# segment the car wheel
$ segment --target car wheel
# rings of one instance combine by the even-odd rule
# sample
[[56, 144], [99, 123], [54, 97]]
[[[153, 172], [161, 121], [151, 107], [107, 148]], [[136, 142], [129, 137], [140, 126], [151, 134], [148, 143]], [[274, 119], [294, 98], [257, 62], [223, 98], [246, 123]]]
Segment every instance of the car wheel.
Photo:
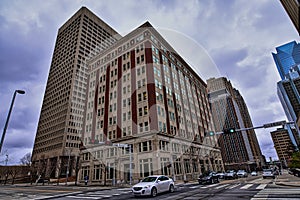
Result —
[[173, 193], [174, 191], [174, 185], [170, 185], [169, 190], [170, 193]]
[[153, 197], [157, 196], [157, 190], [154, 186], [151, 191], [151, 196]]

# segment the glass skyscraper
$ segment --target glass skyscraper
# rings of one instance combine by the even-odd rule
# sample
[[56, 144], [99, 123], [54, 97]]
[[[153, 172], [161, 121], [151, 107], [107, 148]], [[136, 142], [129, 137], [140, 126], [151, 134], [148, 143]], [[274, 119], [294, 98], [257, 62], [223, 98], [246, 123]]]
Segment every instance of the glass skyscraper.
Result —
[[300, 44], [294, 41], [291, 42], [283, 45], [276, 48], [277, 53], [272, 53], [273, 57], [279, 73], [282, 80], [289, 79], [289, 78], [292, 74], [294, 78], [295, 76], [295, 71], [298, 71], [297, 76], [298, 77], [299, 77], [300, 59]]
[[[300, 44], [294, 41], [288, 43], [278, 47], [276, 47], [276, 53], [272, 53], [277, 69], [280, 75], [281, 79], [277, 84], [277, 93], [283, 107], [285, 113], [289, 121], [293, 121], [296, 122], [299, 117], [300, 113]], [[290, 136], [294, 145], [297, 146], [294, 136], [291, 133]], [[299, 129], [295, 123], [295, 127], [299, 134]]]

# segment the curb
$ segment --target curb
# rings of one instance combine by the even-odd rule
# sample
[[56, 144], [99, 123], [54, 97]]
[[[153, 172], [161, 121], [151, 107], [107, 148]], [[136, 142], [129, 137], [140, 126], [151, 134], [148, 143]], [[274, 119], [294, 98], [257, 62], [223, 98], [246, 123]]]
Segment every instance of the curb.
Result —
[[292, 184], [294, 183], [285, 183], [281, 182], [277, 183], [275, 181], [275, 185], [285, 186], [296, 187], [300, 187], [300, 183]]

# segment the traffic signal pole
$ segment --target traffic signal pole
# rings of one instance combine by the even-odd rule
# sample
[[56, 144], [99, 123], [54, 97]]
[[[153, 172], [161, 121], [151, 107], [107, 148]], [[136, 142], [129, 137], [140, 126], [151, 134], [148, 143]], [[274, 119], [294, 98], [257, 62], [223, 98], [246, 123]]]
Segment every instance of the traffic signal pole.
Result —
[[[295, 122], [291, 121], [292, 122], [287, 122], [284, 120], [285, 121], [281, 121], [269, 123], [259, 126], [244, 128], [238, 129], [230, 128], [227, 130], [234, 129], [236, 133], [236, 131], [244, 131], [256, 129], [263, 128], [269, 128], [279, 126], [283, 126], [287, 124], [295, 124]], [[215, 132], [214, 134], [219, 135], [217, 134], [222, 134], [225, 132], [223, 131], [219, 132]]]
[[[256, 129], [263, 128], [269, 128], [279, 126], [281, 126], [293, 124], [296, 126], [295, 122], [292, 121], [288, 122], [284, 121], [280, 121], [269, 123], [259, 126], [251, 127], [247, 128], [235, 129], [233, 128], [225, 129], [221, 132], [219, 132], [213, 133], [217, 135], [220, 134], [231, 134], [238, 131], [244, 131]], [[296, 150], [299, 150], [297, 143], [294, 138], [291, 138], [293, 144], [296, 148]], [[210, 135], [213, 135], [211, 132], [210, 133]]]

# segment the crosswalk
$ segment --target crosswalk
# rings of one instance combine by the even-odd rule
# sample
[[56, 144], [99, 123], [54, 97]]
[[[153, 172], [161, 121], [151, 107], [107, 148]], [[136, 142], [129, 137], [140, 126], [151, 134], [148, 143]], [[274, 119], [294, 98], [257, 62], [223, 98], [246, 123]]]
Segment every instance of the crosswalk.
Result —
[[[195, 190], [199, 189], [208, 190], [212, 190], [219, 191], [223, 189], [228, 190], [242, 190], [240, 191], [250, 190], [254, 191], [257, 190], [257, 192], [262, 191], [266, 188], [267, 184], [262, 184], [248, 183], [244, 184], [240, 183], [217, 183], [219, 184], [205, 185], [196, 185], [192, 184], [184, 188], [187, 188]], [[64, 197], [63, 199], [81, 199], [85, 200], [86, 199], [108, 199], [112, 198], [114, 199], [119, 198], [121, 199], [125, 196], [121, 196], [131, 193], [131, 192], [130, 188], [125, 188], [121, 189], [107, 190], [93, 191], [89, 191], [84, 193], [74, 194], [70, 194]], [[183, 187], [177, 186], [178, 188], [179, 193], [181, 193], [179, 189]], [[185, 192], [189, 194], [191, 190]], [[172, 199], [172, 196], [170, 196], [168, 198]]]
[[93, 191], [85, 193], [73, 195], [69, 195], [64, 198], [75, 199], [107, 199], [118, 196], [125, 194], [131, 193], [131, 190], [127, 188], [125, 189], [119, 189], [115, 190], [118, 192], [113, 192], [113, 193], [109, 190], [97, 191]]
[[290, 200], [299, 200], [300, 198], [300, 188], [289, 188], [288, 190], [285, 188], [275, 188], [277, 189], [270, 188], [266, 188], [266, 189], [259, 191], [251, 200]]
[[243, 185], [241, 183], [237, 183], [235, 184], [222, 184], [206, 185], [202, 185], [190, 186], [189, 188], [193, 189], [200, 188], [204, 189], [208, 188], [215, 189], [217, 190], [222, 188], [227, 189], [238, 189], [238, 186], [240, 190], [254, 189], [259, 190], [263, 190], [268, 185], [266, 184], [257, 184], [251, 183]]

